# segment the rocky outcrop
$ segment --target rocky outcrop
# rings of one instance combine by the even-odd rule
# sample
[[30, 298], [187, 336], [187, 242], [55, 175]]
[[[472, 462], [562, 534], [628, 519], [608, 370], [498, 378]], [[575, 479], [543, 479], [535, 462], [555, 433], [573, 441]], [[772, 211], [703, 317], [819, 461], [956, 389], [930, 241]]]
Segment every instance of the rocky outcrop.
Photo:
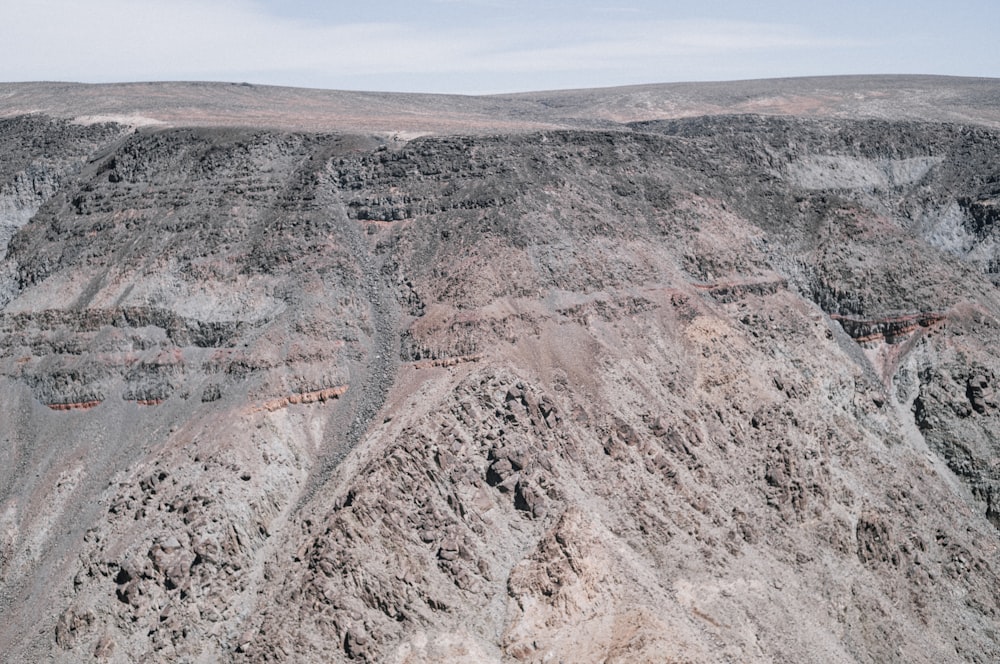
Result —
[[874, 342], [882, 342], [890, 344], [900, 343], [916, 330], [923, 328], [929, 328], [940, 323], [946, 319], [946, 314], [937, 312], [924, 312], [915, 314], [909, 314], [872, 319], [864, 319], [833, 314], [830, 317], [841, 325], [849, 336], [859, 343], [864, 344]]
[[[489, 135], [425, 136], [411, 140], [243, 128], [79, 128], [37, 117], [4, 124], [10, 155], [0, 175], [35, 198], [0, 265], [4, 281], [0, 333], [0, 638], [18, 661], [503, 661], [995, 661], [1000, 653], [993, 624], [999, 611], [997, 395], [1000, 313], [994, 285], [982, 269], [995, 250], [987, 208], [998, 171], [996, 133], [985, 128], [912, 122], [731, 116]], [[980, 214], [968, 247], [943, 243], [942, 229]], [[29, 165], [47, 150], [66, 168], [29, 186]]]
[[46, 404], [50, 409], [58, 411], [87, 410], [98, 406], [103, 402], [100, 400], [91, 400], [89, 401], [85, 401], [69, 403], [50, 403]]
[[732, 302], [742, 299], [748, 295], [764, 296], [773, 294], [780, 290], [788, 287], [787, 280], [779, 278], [772, 280], [759, 280], [739, 282], [702, 284], [696, 284], [696, 288], [708, 292], [712, 297], [721, 302]]
[[337, 386], [287, 396], [269, 400], [258, 406], [251, 408], [250, 412], [256, 412], [267, 411], [272, 412], [292, 405], [316, 403], [321, 403], [338, 398], [347, 392], [349, 386]]

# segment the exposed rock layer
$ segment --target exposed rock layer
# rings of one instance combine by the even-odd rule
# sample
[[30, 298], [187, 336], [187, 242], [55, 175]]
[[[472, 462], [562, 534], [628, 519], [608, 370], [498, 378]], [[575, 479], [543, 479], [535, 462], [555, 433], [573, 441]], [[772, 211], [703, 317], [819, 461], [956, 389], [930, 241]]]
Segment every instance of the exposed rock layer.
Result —
[[30, 116], [1, 121], [0, 195], [8, 195], [10, 238], [0, 251], [0, 640], [12, 661], [656, 661], [991, 662], [1000, 658], [998, 402], [1000, 303], [993, 280], [1000, 261], [993, 205], [1000, 193], [1000, 135], [982, 124], [725, 115], [504, 134], [424, 136], [413, 140], [266, 129], [131, 128]]

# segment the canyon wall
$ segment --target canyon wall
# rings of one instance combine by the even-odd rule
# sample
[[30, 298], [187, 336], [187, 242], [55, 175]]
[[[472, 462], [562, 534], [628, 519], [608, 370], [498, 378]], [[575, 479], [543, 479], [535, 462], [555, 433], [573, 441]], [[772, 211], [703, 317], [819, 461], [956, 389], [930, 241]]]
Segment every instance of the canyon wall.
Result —
[[725, 115], [571, 129], [402, 137], [230, 127], [174, 128], [86, 124], [36, 115], [0, 120], [0, 613], [0, 640], [12, 661], [312, 662], [649, 661], [993, 662], [1000, 658], [996, 624], [1000, 603], [1000, 466], [998, 240], [1000, 133], [978, 124]]

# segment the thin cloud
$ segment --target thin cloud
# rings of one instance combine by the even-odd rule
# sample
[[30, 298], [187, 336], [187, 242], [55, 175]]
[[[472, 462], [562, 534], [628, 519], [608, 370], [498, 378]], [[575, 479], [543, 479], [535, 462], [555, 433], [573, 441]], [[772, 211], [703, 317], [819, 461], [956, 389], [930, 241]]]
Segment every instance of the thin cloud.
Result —
[[614, 14], [639, 14], [642, 10], [636, 7], [618, 7], [600, 6], [598, 7], [593, 7], [588, 10], [595, 13]]
[[507, 69], [513, 71], [532, 71], [544, 69], [603, 69], [655, 61], [666, 58], [709, 58], [765, 51], [777, 52], [856, 47], [861, 44], [857, 41], [816, 37], [794, 27], [763, 24], [698, 21], [694, 22], [670, 22], [616, 23], [616, 29], [599, 32], [616, 35], [613, 39], [596, 32], [572, 43], [505, 51], [492, 55], [478, 53], [473, 63], [484, 69]]
[[[39, 0], [10, 9], [0, 29], [0, 79], [107, 81], [185, 79], [247, 80], [247, 71], [267, 82], [313, 77], [321, 81], [412, 74], [524, 74], [559, 71], [655, 71], [656, 63], [671, 58], [688, 58], [692, 64], [741, 53], [788, 52], [845, 47], [849, 42], [817, 36], [795, 26], [719, 21], [645, 21], [620, 15], [610, 22], [566, 21], [525, 26], [509, 22], [486, 27], [429, 29], [391, 21], [342, 25], [313, 23], [267, 15], [258, 4], [240, 0], [143, 0], [105, 0], [83, 3], [60, 0]], [[466, 3], [471, 0], [435, 0]]]

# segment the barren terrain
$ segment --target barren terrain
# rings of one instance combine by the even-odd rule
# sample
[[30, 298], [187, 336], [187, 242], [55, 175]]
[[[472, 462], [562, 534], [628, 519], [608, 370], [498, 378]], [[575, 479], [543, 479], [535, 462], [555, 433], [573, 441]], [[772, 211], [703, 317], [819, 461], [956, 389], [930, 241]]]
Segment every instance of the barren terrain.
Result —
[[0, 644], [5, 662], [993, 662], [1000, 659], [1000, 400], [1000, 81], [927, 77], [846, 77], [658, 86], [475, 97], [315, 91], [226, 84], [0, 84]]

